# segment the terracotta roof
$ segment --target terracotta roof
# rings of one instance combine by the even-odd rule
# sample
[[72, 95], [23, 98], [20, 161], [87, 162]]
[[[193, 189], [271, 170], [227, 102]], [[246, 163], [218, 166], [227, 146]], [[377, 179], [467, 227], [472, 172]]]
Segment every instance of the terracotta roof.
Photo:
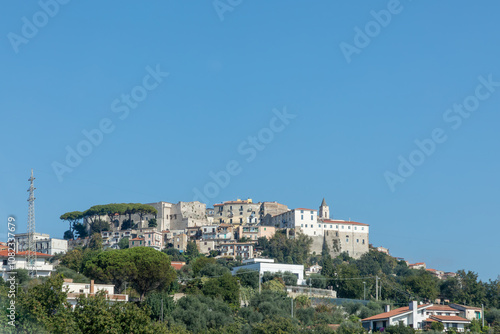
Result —
[[425, 265], [425, 263], [423, 262], [419, 262], [421, 263], [410, 264], [410, 266], [414, 265], [412, 266], [417, 265]]
[[180, 261], [171, 261], [171, 265], [174, 269], [179, 270], [187, 263]]
[[441, 322], [470, 322], [470, 320], [457, 316], [433, 316], [435, 315], [429, 317], [432, 319], [435, 319]]
[[297, 210], [312, 211], [317, 211], [317, 210], [305, 208], [297, 208], [293, 210]]
[[447, 305], [434, 305], [426, 309], [428, 310], [439, 311], [447, 311], [454, 312], [458, 312], [460, 311]]
[[[409, 306], [405, 306], [407, 307], [403, 307], [392, 310], [391, 311], [372, 316], [364, 319], [361, 320], [363, 321], [385, 319], [403, 314], [409, 312], [410, 312]], [[427, 307], [433, 304], [426, 304], [422, 305], [418, 305], [418, 309], [424, 308]]]
[[[7, 250], [0, 250], [0, 257], [9, 257], [9, 251]], [[20, 256], [25, 257], [27, 256], [27, 252], [25, 251], [21, 252], [19, 252], [15, 253], [15, 256]], [[35, 252], [37, 257], [38, 256], [52, 257], [52, 255], [42, 253], [38, 252]]]
[[129, 241], [133, 241], [146, 240], [143, 238], [132, 238], [134, 239], [130, 239]]

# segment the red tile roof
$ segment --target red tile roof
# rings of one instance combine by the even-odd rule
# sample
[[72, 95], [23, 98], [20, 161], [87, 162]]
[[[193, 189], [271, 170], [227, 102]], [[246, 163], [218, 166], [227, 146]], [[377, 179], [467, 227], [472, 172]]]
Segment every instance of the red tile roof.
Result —
[[[0, 250], [0, 257], [9, 257], [9, 251], [7, 250]], [[15, 257], [16, 256], [26, 257], [27, 256], [27, 252], [25, 251], [21, 252], [19, 252], [15, 253]], [[42, 253], [38, 252], [35, 252], [37, 257], [38, 256], [52, 257], [52, 255]]]
[[171, 266], [176, 270], [180, 270], [186, 263], [187, 262], [179, 261], [171, 261]]
[[305, 208], [297, 208], [293, 210], [297, 210], [312, 211], [317, 211], [317, 210]]
[[140, 240], [144, 241], [146, 239], [142, 238], [135, 238], [128, 240], [131, 241], [140, 241]]
[[435, 316], [434, 315], [430, 316], [431, 319], [435, 319], [441, 322], [465, 322], [469, 323], [470, 321], [470, 320], [457, 316]]
[[[388, 312], [383, 313], [373, 316], [363, 319], [361, 320], [364, 321], [384, 319], [385, 319], [399, 315], [409, 312], [410, 312], [409, 306], [405, 306], [407, 307], [403, 307], [392, 310]], [[425, 304], [423, 305], [418, 305], [418, 309], [424, 308], [433, 304]]]

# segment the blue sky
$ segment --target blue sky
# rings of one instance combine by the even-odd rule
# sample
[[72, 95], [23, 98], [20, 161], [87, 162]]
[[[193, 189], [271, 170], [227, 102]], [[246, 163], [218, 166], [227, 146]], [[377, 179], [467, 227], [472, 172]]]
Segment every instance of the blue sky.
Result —
[[[371, 225], [370, 243], [389, 247], [391, 254], [416, 262], [425, 261], [429, 267], [449, 271], [464, 269], [477, 271], [482, 279], [495, 279], [500, 272], [494, 260], [500, 252], [498, 203], [500, 186], [498, 153], [500, 110], [500, 88], [499, 3], [491, 2], [444, 1], [437, 3], [414, 1], [362, 1], [354, 3], [325, 1], [220, 1], [217, 10], [212, 2], [136, 1], [76, 1], [46, 2], [27, 4], [9, 0], [0, 14], [0, 110], [4, 120], [0, 125], [0, 211], [2, 240], [7, 232], [7, 216], [16, 215], [19, 233], [26, 230], [29, 168], [36, 172], [36, 229], [60, 238], [68, 225], [58, 219], [63, 212], [86, 209], [92, 205], [118, 202], [191, 201], [197, 188], [211, 204], [248, 196], [256, 201], [278, 201], [291, 207], [318, 207], [325, 196], [334, 218], [360, 221]], [[230, 179], [215, 186], [211, 176], [226, 170], [230, 164]], [[399, 173], [400, 157], [417, 165]], [[66, 161], [68, 149], [83, 152], [81, 157]], [[454, 111], [453, 106], [465, 103], [471, 111]], [[274, 118], [285, 112], [292, 116], [284, 122]], [[414, 141], [428, 143], [426, 154]], [[94, 145], [82, 133], [93, 133]]]

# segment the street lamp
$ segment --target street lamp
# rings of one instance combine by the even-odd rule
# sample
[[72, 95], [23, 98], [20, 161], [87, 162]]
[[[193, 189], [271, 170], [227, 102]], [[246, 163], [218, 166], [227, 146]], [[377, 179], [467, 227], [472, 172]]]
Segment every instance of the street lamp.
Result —
[[364, 298], [362, 299], [366, 300], [366, 282], [363, 282], [364, 286]]

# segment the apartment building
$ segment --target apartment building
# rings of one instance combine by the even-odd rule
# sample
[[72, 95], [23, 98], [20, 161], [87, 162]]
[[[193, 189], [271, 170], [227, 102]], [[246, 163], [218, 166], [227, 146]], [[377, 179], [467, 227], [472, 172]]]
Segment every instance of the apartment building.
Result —
[[229, 201], [222, 203], [214, 205], [214, 222], [220, 224], [224, 223], [233, 225], [256, 224], [260, 224], [260, 211], [261, 203], [253, 203], [252, 199], [242, 200], [238, 199], [235, 201]]
[[115, 290], [114, 285], [108, 284], [95, 284], [93, 279], [90, 283], [74, 283], [72, 279], [64, 279], [62, 287], [62, 291], [67, 292], [67, 301], [74, 308], [77, 304], [77, 298], [83, 295], [87, 297], [90, 296], [95, 296], [96, 292], [103, 291], [108, 302], [112, 303], [119, 302], [128, 302], [128, 295], [124, 294], [115, 294]]
[[[68, 241], [63, 239], [51, 238], [49, 234], [38, 233], [34, 233], [35, 247], [36, 252], [37, 252], [49, 255], [54, 255], [58, 253], [66, 253], [68, 250]], [[14, 238], [15, 240], [15, 252], [21, 252], [28, 250], [28, 233], [23, 233], [21, 234], [16, 234]]]
[[[15, 261], [12, 261], [8, 250], [2, 250], [0, 253], [0, 260], [2, 264], [0, 273], [2, 278], [5, 280], [9, 277], [9, 272], [14, 272], [19, 269], [29, 270], [27, 260], [27, 251], [15, 252]], [[35, 265], [37, 272], [37, 277], [45, 277], [50, 276], [54, 269], [53, 265], [49, 263], [49, 259], [53, 256], [47, 254], [36, 252], [36, 260]]]
[[225, 243], [220, 245], [220, 248], [221, 256], [225, 256], [232, 257], [240, 256], [244, 259], [246, 259], [253, 258], [254, 244], [255, 243]]

